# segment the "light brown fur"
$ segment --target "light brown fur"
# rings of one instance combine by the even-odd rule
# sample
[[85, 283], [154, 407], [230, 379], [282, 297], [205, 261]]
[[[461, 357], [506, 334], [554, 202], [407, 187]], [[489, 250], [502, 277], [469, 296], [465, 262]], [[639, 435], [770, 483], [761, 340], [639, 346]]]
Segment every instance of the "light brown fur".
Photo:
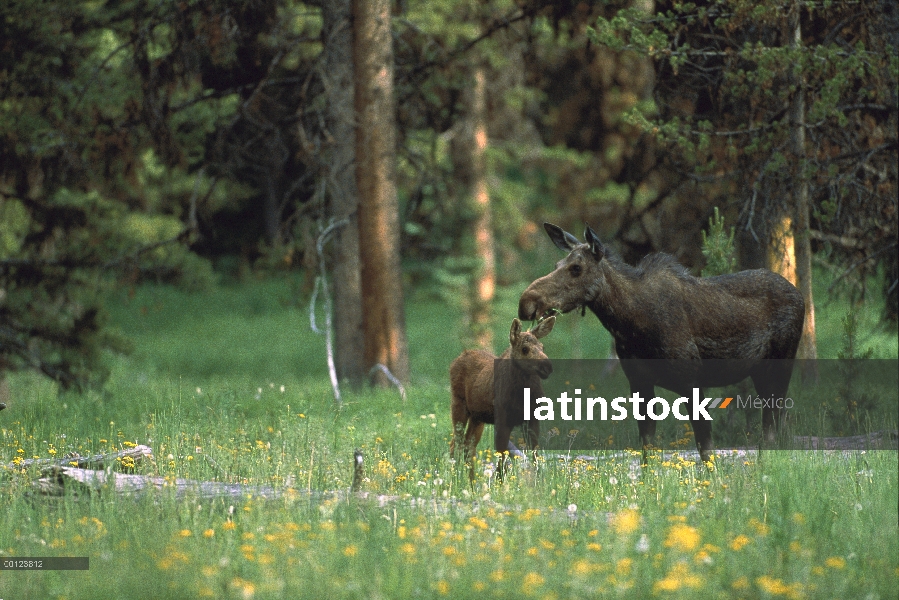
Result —
[[[549, 334], [555, 322], [555, 316], [541, 320], [531, 331], [522, 331], [520, 321], [514, 318], [510, 332], [510, 346], [498, 357], [484, 350], [466, 350], [451, 364], [450, 373], [452, 399], [451, 410], [453, 430], [450, 452], [455, 455], [457, 438], [464, 436], [463, 446], [465, 459], [470, 460], [474, 455], [486, 423], [495, 424], [495, 447], [498, 452], [507, 452], [512, 427], [523, 422], [521, 389], [531, 386], [535, 398], [542, 395], [541, 379], [545, 379], [552, 371], [551, 364], [543, 350], [543, 346], [539, 339]], [[511, 359], [508, 365], [511, 369], [508, 385], [504, 385], [500, 399], [495, 398], [494, 366], [496, 358]], [[528, 431], [530, 446], [535, 448], [539, 432], [536, 421], [531, 421]]]

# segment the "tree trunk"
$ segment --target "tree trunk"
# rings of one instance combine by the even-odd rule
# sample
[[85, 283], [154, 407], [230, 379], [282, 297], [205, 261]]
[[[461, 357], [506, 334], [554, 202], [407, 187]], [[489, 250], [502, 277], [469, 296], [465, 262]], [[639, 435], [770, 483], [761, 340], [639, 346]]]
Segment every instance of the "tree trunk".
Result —
[[263, 199], [263, 216], [264, 234], [267, 242], [273, 246], [277, 246], [281, 244], [280, 232], [279, 195], [278, 173], [273, 170], [269, 175], [266, 181], [265, 192]]
[[784, 216], [774, 223], [770, 235], [770, 239], [768, 247], [769, 256], [767, 265], [770, 270], [780, 274], [795, 286], [797, 285], [795, 243], [791, 216]]
[[883, 318], [894, 325], [899, 321], [899, 255], [894, 251], [887, 254], [885, 259], [886, 265], [886, 278], [883, 286], [885, 298], [885, 314]]
[[393, 93], [393, 61], [390, 4], [389, 0], [353, 0], [353, 59], [355, 71], [356, 155], [356, 179], [359, 195], [359, 235], [364, 342], [366, 367], [383, 364], [401, 381], [408, 382], [409, 373], [403, 302], [398, 202], [395, 184], [395, 103]]
[[473, 85], [468, 94], [468, 125], [465, 129], [465, 142], [469, 155], [461, 178], [468, 186], [475, 215], [474, 227], [475, 253], [480, 262], [474, 275], [473, 295], [470, 307], [470, 319], [477, 346], [492, 351], [493, 339], [490, 317], [491, 304], [495, 294], [495, 260], [490, 199], [487, 185], [485, 152], [487, 145], [486, 75], [483, 66], [477, 66], [473, 73]]
[[[794, 206], [794, 231], [797, 286], [805, 302], [805, 320], [797, 358], [804, 359], [802, 375], [804, 379], [818, 379], [814, 360], [817, 356], [814, 305], [812, 285], [812, 257], [809, 233], [809, 185], [805, 170], [805, 101], [802, 77], [798, 65], [793, 76], [797, 91], [791, 107], [791, 117], [793, 125], [792, 142], [793, 152], [796, 158], [798, 183], [795, 187]], [[794, 2], [792, 7], [790, 28], [792, 32], [791, 47], [798, 50], [802, 47], [801, 26], [801, 6], [799, 2]]]
[[352, 0], [333, 0], [322, 4], [324, 55], [323, 79], [328, 103], [327, 109], [328, 127], [332, 144], [326, 163], [328, 213], [335, 222], [346, 220], [345, 224], [336, 229], [332, 239], [330, 258], [333, 297], [335, 349], [335, 366], [338, 378], [355, 387], [362, 382], [365, 375], [364, 342], [362, 326], [362, 304], [360, 272], [358, 214], [358, 196], [355, 177], [354, 102], [353, 59], [352, 53], [353, 39], [351, 24]]

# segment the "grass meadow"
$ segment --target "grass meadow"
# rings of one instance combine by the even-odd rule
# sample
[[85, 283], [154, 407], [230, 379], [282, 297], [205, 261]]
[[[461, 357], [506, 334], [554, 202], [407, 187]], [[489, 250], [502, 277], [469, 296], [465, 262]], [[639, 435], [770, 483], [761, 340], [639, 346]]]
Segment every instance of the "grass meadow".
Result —
[[[475, 483], [470, 486], [467, 468], [450, 460], [448, 364], [464, 348], [460, 309], [420, 293], [409, 298], [407, 313], [412, 379], [404, 402], [394, 390], [345, 390], [342, 408], [334, 405], [326, 370], [324, 340], [310, 331], [307, 305], [297, 300], [299, 281], [285, 279], [233, 284], [194, 294], [154, 285], [119, 290], [108, 297], [112, 323], [134, 341], [133, 354], [111, 358], [112, 376], [103, 391], [60, 394], [52, 383], [28, 373], [11, 377], [9, 409], [0, 414], [0, 461], [108, 452], [143, 443], [153, 448], [156, 464], [138, 466], [140, 473], [271, 486], [285, 491], [279, 499], [176, 499], [169, 489], [135, 499], [104, 492], [49, 499], [32, 493], [33, 470], [6, 469], [0, 482], [0, 552], [3, 556], [90, 556], [87, 571], [0, 571], [0, 598], [458, 598], [478, 597], [509, 598], [895, 598], [899, 575], [899, 468], [896, 451], [772, 451], [757, 455], [721, 456], [710, 469], [682, 456], [667, 456], [640, 470], [632, 454], [588, 460], [542, 455], [527, 469], [520, 465], [500, 484], [486, 462], [493, 435], [489, 427], [481, 443]], [[551, 357], [605, 357], [610, 342], [595, 317], [563, 316], [545, 346]], [[876, 325], [880, 306], [861, 309], [858, 345], [885, 359], [897, 357], [897, 335]], [[837, 300], [818, 306], [819, 355], [834, 358], [842, 345], [840, 323], [847, 304]], [[502, 290], [495, 312], [497, 350], [506, 339], [520, 288]], [[349, 495], [355, 447], [366, 453], [365, 499]]]

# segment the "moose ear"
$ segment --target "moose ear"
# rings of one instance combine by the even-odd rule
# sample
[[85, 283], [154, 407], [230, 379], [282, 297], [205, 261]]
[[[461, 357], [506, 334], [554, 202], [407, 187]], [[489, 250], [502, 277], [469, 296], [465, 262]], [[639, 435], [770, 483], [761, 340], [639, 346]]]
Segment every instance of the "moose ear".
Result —
[[539, 339], [548, 335], [552, 330], [556, 320], [556, 316], [553, 315], [540, 321], [531, 331], [534, 336]]
[[512, 325], [510, 331], [510, 344], [514, 345], [517, 339], [521, 332], [521, 321], [517, 318], [513, 318]]
[[596, 234], [589, 225], [585, 225], [585, 239], [590, 248], [592, 254], [597, 261], [601, 260], [605, 254], [605, 250], [603, 245]]
[[550, 238], [556, 247], [564, 251], [570, 251], [576, 246], [580, 244], [576, 237], [553, 224], [544, 222], [544, 227]]

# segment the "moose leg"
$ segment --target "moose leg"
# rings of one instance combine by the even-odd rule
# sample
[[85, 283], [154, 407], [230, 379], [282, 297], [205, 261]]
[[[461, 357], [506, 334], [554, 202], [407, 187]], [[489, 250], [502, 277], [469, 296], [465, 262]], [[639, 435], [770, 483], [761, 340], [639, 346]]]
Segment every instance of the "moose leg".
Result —
[[477, 446], [480, 440], [484, 429], [485, 423], [472, 418], [469, 422], [464, 441], [464, 452], [465, 460], [469, 466], [469, 478], [472, 486], [475, 478], [474, 467], [474, 461]]
[[[454, 395], [452, 399], [451, 410], [451, 419], [453, 424], [453, 428], [450, 446], [450, 453], [451, 457], [455, 457], [455, 453], [457, 440], [461, 441], [465, 432], [467, 426], [469, 426], [470, 416], [465, 406], [465, 400]], [[467, 451], [463, 453], [467, 456]]]
[[[711, 429], [711, 422], [704, 419], [693, 419], [692, 409], [691, 411], [691, 424], [700, 458], [701, 462], [708, 462], [714, 449], [712, 440]], [[703, 399], [704, 395], [703, 388], [699, 388], [698, 397]]]
[[525, 435], [528, 442], [528, 448], [536, 459], [536, 451], [539, 441], [539, 421], [534, 421], [524, 423]]
[[785, 397], [787, 393], [792, 372], [792, 361], [780, 360], [767, 361], [773, 364], [761, 374], [753, 374], [752, 379], [757, 394], [764, 404], [762, 411], [762, 420], [763, 438], [766, 443], [773, 444], [776, 440], [782, 414], [782, 409], [778, 407], [778, 401]]
[[508, 453], [508, 449], [512, 428], [498, 419], [497, 420], [494, 426], [494, 445], [495, 451], [499, 456], [497, 460], [496, 473], [498, 481], [502, 481], [504, 472], [505, 462], [505, 457]]
[[536, 460], [536, 452], [539, 436], [539, 425], [537, 422], [530, 424], [526, 422], [522, 424], [522, 431], [525, 441], [525, 445], [520, 451], [511, 440], [508, 445], [508, 449], [511, 456], [521, 458], [525, 466], [528, 463], [528, 454], [532, 460]]
[[466, 422], [455, 422], [454, 420], [452, 434], [450, 444], [450, 456], [455, 459], [457, 440], [462, 440], [464, 436], [466, 426]]
[[465, 437], [465, 452], [466, 460], [473, 460], [476, 453], [476, 448], [481, 438], [485, 426], [485, 422], [477, 421], [472, 419], [469, 424]]
[[641, 439], [642, 449], [642, 466], [647, 465], [648, 451], [654, 444], [656, 429], [656, 422], [646, 416], [646, 409], [648, 402], [654, 395], [654, 386], [642, 384], [638, 386], [631, 384], [632, 395], [637, 393], [644, 401], [640, 409], [645, 418], [637, 421], [639, 434]]

